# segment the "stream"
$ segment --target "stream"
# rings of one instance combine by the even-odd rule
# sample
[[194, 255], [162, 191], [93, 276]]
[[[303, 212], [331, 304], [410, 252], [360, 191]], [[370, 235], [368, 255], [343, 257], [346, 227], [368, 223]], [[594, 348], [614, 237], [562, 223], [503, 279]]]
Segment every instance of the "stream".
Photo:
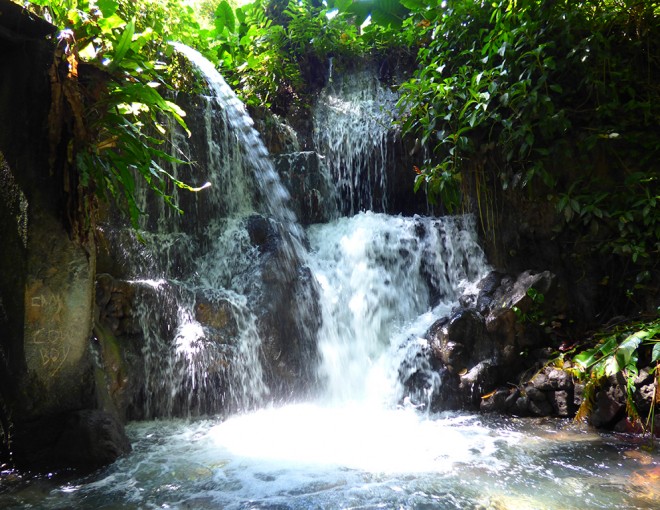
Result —
[[593, 433], [564, 421], [503, 418], [450, 413], [426, 417], [411, 409], [387, 409], [358, 406], [329, 407], [311, 403], [264, 409], [224, 421], [210, 420], [191, 421], [173, 420], [130, 423], [127, 430], [135, 448], [131, 454], [89, 477], [69, 479], [65, 477], [8, 480], [0, 497], [1, 508], [86, 509], [143, 509], [160, 508], [249, 510], [368, 509], [648, 509], [657, 508], [660, 469], [658, 459], [640, 450], [635, 439]]

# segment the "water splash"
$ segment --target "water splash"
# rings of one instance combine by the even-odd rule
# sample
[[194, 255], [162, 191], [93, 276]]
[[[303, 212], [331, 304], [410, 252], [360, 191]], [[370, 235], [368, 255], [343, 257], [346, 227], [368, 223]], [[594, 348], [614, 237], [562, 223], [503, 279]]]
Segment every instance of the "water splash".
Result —
[[403, 397], [397, 374], [409, 345], [418, 343], [434, 319], [449, 312], [465, 287], [487, 271], [484, 255], [477, 242], [473, 218], [469, 216], [434, 219], [426, 217], [409, 218], [368, 212], [326, 224], [311, 227], [308, 232], [312, 249], [309, 264], [320, 285], [323, 322], [318, 339], [321, 356], [320, 375], [327, 385], [327, 396], [334, 403], [354, 401], [392, 405]]

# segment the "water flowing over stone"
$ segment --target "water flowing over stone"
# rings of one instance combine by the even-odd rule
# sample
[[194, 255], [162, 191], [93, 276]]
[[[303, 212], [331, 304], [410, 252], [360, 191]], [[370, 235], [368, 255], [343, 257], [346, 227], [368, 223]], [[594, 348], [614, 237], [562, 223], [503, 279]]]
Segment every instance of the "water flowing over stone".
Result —
[[[186, 104], [192, 137], [174, 129], [171, 144], [173, 156], [197, 163], [191, 176], [189, 165], [173, 165], [172, 174], [183, 180], [208, 181], [212, 185], [199, 193], [180, 192], [175, 197], [186, 212], [182, 215], [151, 198], [147, 189], [137, 190], [140, 207], [149, 214], [141, 218], [143, 244], [136, 243], [132, 232], [107, 226], [104, 231], [114, 252], [109, 258], [119, 258], [124, 283], [112, 283], [102, 312], [113, 333], [131, 346], [126, 362], [141, 375], [132, 402], [126, 404], [128, 417], [139, 418], [231, 412], [257, 406], [270, 394], [273, 387], [304, 386], [305, 373], [313, 369], [314, 348], [309, 346], [317, 320], [312, 315], [314, 285], [301, 271], [304, 234], [287, 204], [289, 198], [243, 105], [208, 61], [185, 46], [175, 45], [205, 76], [211, 95], [198, 98], [180, 97]], [[276, 323], [287, 313], [294, 317], [286, 323]], [[264, 369], [269, 360], [277, 359], [277, 365]], [[311, 361], [302, 363], [301, 352]], [[285, 385], [278, 380], [289, 378]]]
[[323, 92], [314, 109], [314, 144], [317, 151], [323, 155], [326, 170], [335, 186], [335, 207], [339, 214], [348, 215], [367, 210], [379, 212], [388, 212], [388, 167], [391, 163], [392, 149], [392, 122], [395, 117], [397, 95], [380, 84], [372, 72], [364, 72], [337, 78]]
[[327, 385], [328, 396], [334, 403], [355, 400], [391, 405], [404, 398], [403, 389], [399, 386], [398, 371], [411, 345], [418, 345], [433, 318], [448, 312], [466, 287], [486, 271], [485, 259], [476, 239], [473, 219], [467, 216], [435, 219], [424, 217], [408, 218], [368, 212], [310, 228], [311, 256], [309, 264], [321, 287], [320, 297], [323, 320], [318, 342], [323, 361], [320, 366], [321, 378]]
[[254, 122], [248, 113], [244, 105], [215, 68], [212, 63], [195, 50], [185, 45], [178, 43], [171, 43], [175, 48], [189, 59], [202, 73], [213, 96], [222, 106], [226, 121], [231, 131], [238, 139], [240, 146], [245, 152], [250, 164], [254, 167], [255, 177], [254, 181], [260, 192], [259, 202], [266, 204], [266, 211], [280, 223], [280, 228], [290, 237], [289, 242], [292, 252], [287, 256], [294, 258], [300, 249], [299, 244], [303, 236], [294, 214], [288, 204], [290, 197], [288, 192], [281, 183], [267, 150], [254, 126]]

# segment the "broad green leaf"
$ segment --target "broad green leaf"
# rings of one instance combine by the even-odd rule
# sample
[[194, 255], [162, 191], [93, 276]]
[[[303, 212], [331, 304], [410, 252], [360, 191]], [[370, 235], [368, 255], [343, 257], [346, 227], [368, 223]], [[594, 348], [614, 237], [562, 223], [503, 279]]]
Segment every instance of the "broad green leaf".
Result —
[[353, 0], [336, 0], [334, 3], [333, 7], [338, 9], [340, 13], [341, 12], [346, 12], [353, 3]]
[[125, 56], [130, 47], [135, 30], [135, 20], [131, 20], [127, 25], [118, 42], [116, 46], [111, 66], [109, 67], [112, 69], [116, 69], [119, 65]]
[[627, 367], [630, 362], [634, 352], [636, 351], [643, 339], [648, 333], [644, 331], [639, 331], [627, 337], [619, 346], [617, 350], [617, 357], [622, 368]]
[[654, 346], [652, 352], [652, 362], [656, 362], [660, 361], [660, 342], [656, 342]]
[[118, 2], [115, 0], [97, 0], [96, 4], [99, 9], [103, 15], [104, 19], [116, 13], [118, 6]]
[[116, 14], [112, 14], [111, 16], [99, 19], [98, 23], [101, 29], [102, 33], [106, 34], [110, 34], [113, 29], [119, 28], [126, 25], [126, 21]]
[[614, 352], [618, 345], [616, 336], [611, 336], [598, 348], [598, 352], [603, 356], [607, 356], [613, 352]]
[[620, 364], [617, 356], [610, 356], [605, 359], [604, 364], [604, 375], [609, 377], [616, 374], [621, 371], [624, 366]]
[[420, 11], [425, 9], [430, 6], [430, 2], [427, 0], [400, 0], [400, 4], [408, 9], [415, 11]]
[[217, 33], [222, 33], [225, 27], [231, 33], [235, 33], [236, 21], [232, 8], [226, 0], [222, 0], [218, 5], [215, 11], [215, 17], [214, 22]]
[[241, 7], [236, 9], [235, 14], [235, 16], [237, 20], [240, 24], [244, 24], [246, 20], [246, 13], [245, 9], [247, 6], [245, 7]]
[[593, 364], [596, 360], [595, 354], [599, 351], [596, 349], [590, 349], [580, 353], [573, 358], [574, 362], [578, 364], [581, 370], [584, 371]]

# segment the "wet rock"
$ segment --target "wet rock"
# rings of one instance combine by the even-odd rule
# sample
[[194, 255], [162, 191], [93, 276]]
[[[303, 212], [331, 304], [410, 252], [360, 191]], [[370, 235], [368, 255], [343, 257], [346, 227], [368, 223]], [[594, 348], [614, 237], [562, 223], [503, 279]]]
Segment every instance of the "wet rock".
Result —
[[486, 399], [482, 399], [480, 406], [480, 412], [497, 412], [502, 413], [506, 412], [509, 408], [509, 402], [508, 400], [510, 396], [508, 391], [504, 389], [497, 389], [491, 396]]
[[479, 409], [482, 395], [491, 391], [496, 387], [499, 380], [499, 366], [491, 360], [484, 360], [475, 366], [465, 374], [460, 377], [459, 391], [465, 406], [471, 409]]
[[224, 299], [212, 300], [207, 296], [201, 295], [197, 297], [195, 308], [195, 319], [204, 326], [211, 328], [217, 333], [226, 341], [238, 334], [238, 329], [233, 312], [232, 305], [229, 301]]
[[138, 286], [134, 283], [123, 280], [114, 279], [110, 274], [98, 274], [96, 278], [96, 297], [97, 321], [107, 325], [115, 335], [119, 336], [136, 333], [140, 330], [139, 325], [135, 320], [133, 309], [135, 305], [136, 295], [138, 292]]
[[[506, 404], [500, 401], [509, 391], [497, 392], [480, 402], [481, 395], [506, 384], [518, 384], [526, 379], [525, 370], [539, 371], [553, 355], [554, 349], [548, 344], [554, 340], [538, 325], [541, 317], [564, 311], [565, 301], [558, 298], [561, 294], [554, 275], [548, 271], [540, 272], [526, 271], [515, 277], [492, 271], [477, 284], [478, 294], [463, 297], [462, 304], [448, 316], [437, 321], [429, 330], [426, 336], [430, 343], [432, 355], [450, 374], [459, 375], [459, 389], [462, 406], [468, 408], [483, 407], [489, 410], [508, 409], [519, 414], [549, 415], [570, 413], [574, 405], [564, 400], [572, 398], [572, 380], [566, 372], [552, 367], [543, 368], [526, 387], [532, 395], [521, 399], [519, 395], [510, 398]], [[567, 394], [549, 395], [545, 394], [564, 390]]]
[[527, 386], [524, 391], [531, 401], [536, 402], [542, 402], [546, 400], [546, 396], [544, 392], [533, 386]]
[[544, 400], [534, 400], [530, 399], [528, 405], [529, 411], [537, 416], [551, 416], [553, 413], [553, 406], [544, 396]]
[[656, 394], [657, 389], [655, 383], [651, 382], [651, 383], [639, 386], [635, 394], [635, 399], [638, 406], [640, 409], [643, 405], [646, 408], [650, 407]]
[[528, 416], [530, 413], [529, 404], [530, 406], [530, 401], [528, 397], [523, 395], [523, 396], [518, 397], [515, 403], [515, 406], [512, 412], [520, 416]]
[[570, 395], [568, 391], [562, 390], [560, 391], [554, 391], [549, 393], [548, 397], [553, 409], [555, 415], [563, 417], [568, 417], [574, 414], [572, 403], [572, 395]]
[[533, 386], [535, 388], [539, 390], [549, 390], [548, 383], [548, 377], [543, 373], [538, 373], [532, 378], [530, 382]]
[[321, 157], [316, 151], [304, 151], [281, 154], [273, 159], [278, 172], [284, 184], [292, 196], [291, 204], [297, 217], [302, 225], [307, 225], [327, 221], [336, 211], [336, 206], [334, 202], [333, 189], [327, 175], [322, 168]]
[[493, 355], [493, 347], [492, 342], [486, 333], [482, 316], [472, 309], [459, 309], [451, 318], [437, 322], [430, 330], [431, 335], [430, 342], [434, 355], [452, 371], [459, 372], [465, 369], [470, 369], [482, 360]]
[[534, 376], [530, 382], [533, 386], [542, 391], [563, 390], [572, 389], [573, 383], [570, 374], [563, 370], [552, 367], [546, 367], [543, 371]]
[[476, 302], [476, 309], [480, 314], [485, 315], [491, 307], [494, 294], [501, 284], [505, 275], [496, 271], [492, 271], [477, 284], [477, 288], [480, 290]]
[[55, 447], [55, 454], [61, 459], [65, 460], [65, 465], [77, 467], [86, 470], [91, 470], [114, 462], [118, 457], [131, 451], [131, 445], [120, 422], [109, 413], [97, 410], [86, 410], [72, 413], [67, 417], [64, 430]]
[[280, 240], [279, 234], [268, 218], [260, 215], [251, 215], [247, 220], [246, 227], [251, 243], [259, 248], [262, 253], [272, 252], [276, 250]]
[[611, 427], [625, 414], [626, 402], [625, 385], [615, 376], [611, 376], [608, 380], [606, 385], [597, 392], [594, 408], [589, 418], [592, 425], [599, 427]]
[[14, 448], [18, 453], [17, 458], [20, 468], [41, 471], [72, 467], [84, 471], [91, 471], [115, 461], [118, 457], [129, 452], [131, 446], [121, 423], [109, 413], [99, 410], [82, 410], [53, 416], [46, 416], [30, 422], [21, 424], [20, 431], [14, 438]]
[[580, 383], [576, 382], [573, 389], [573, 404], [577, 409], [581, 404], [583, 399], [585, 384]]
[[[494, 290], [485, 321], [487, 331], [500, 334], [508, 344], [516, 344], [522, 347], [530, 347], [535, 346], [538, 340], [537, 335], [523, 334], [524, 329], [520, 323], [519, 318], [531, 312], [536, 312], [551, 316], [564, 307], [564, 301], [559, 298], [559, 291], [556, 277], [548, 271], [537, 273], [530, 271], [524, 271], [515, 280], [503, 278], [499, 287]], [[531, 296], [537, 296], [536, 300]]]

